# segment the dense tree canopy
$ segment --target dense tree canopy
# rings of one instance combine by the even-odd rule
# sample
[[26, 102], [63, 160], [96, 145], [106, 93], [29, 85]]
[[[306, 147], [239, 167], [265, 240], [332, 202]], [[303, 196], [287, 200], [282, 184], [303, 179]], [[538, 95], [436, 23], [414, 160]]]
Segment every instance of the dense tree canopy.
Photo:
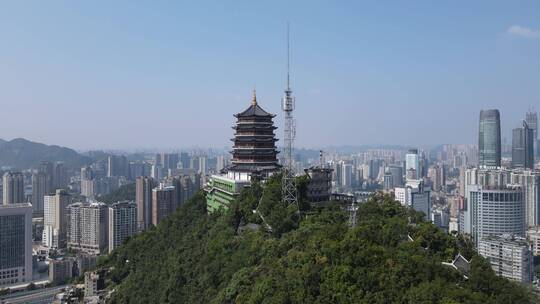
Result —
[[[349, 228], [347, 214], [334, 204], [317, 210], [305, 210], [300, 217], [295, 208], [281, 205], [278, 177], [262, 185], [256, 184], [242, 193], [240, 197], [229, 209], [207, 214], [203, 195], [199, 194], [156, 227], [131, 239], [128, 243], [113, 252], [104, 265], [112, 266], [107, 278], [109, 287], [115, 290], [110, 301], [116, 303], [447, 303], [534, 303], [535, 299], [527, 289], [496, 276], [485, 261], [471, 250], [469, 242], [444, 233], [430, 223], [423, 222], [418, 214], [403, 207], [388, 196], [378, 195], [359, 207], [356, 228]], [[468, 280], [457, 271], [440, 263], [451, 259], [459, 252], [466, 253], [472, 261]], [[262, 222], [260, 215], [264, 216], [266, 224]], [[408, 235], [414, 240], [408, 242]]]

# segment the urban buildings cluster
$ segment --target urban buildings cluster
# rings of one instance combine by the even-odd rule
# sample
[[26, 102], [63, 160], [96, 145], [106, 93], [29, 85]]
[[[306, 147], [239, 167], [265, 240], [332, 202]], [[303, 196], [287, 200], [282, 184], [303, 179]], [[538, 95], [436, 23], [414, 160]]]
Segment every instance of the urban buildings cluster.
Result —
[[[56, 284], [64, 283], [75, 277], [81, 276], [96, 264], [97, 256], [109, 253], [122, 244], [129, 238], [166, 218], [200, 189], [208, 174], [221, 170], [228, 165], [228, 158], [221, 154], [208, 154], [193, 150], [193, 152], [146, 154], [144, 159], [129, 160], [133, 156], [111, 155], [81, 168], [70, 168], [62, 162], [41, 161], [36, 167], [23, 170], [4, 169], [1, 186], [2, 200], [0, 207], [0, 289], [44, 280]], [[124, 186], [133, 198], [117, 201], [102, 202], [107, 195]], [[98, 274], [88, 277], [89, 282], [95, 281]]]
[[[25, 171], [7, 170], [3, 175], [0, 215], [0, 288], [34, 281], [39, 275], [34, 270], [41, 262], [47, 265], [49, 282], [63, 282], [84, 274], [89, 296], [95, 296], [103, 276], [94, 272], [84, 273], [96, 265], [96, 256], [109, 253], [135, 234], [158, 224], [203, 187], [206, 194], [207, 208], [211, 212], [219, 208], [225, 208], [256, 180], [264, 180], [283, 171], [283, 159], [278, 150], [273, 114], [266, 112], [259, 103], [254, 92], [250, 106], [234, 116], [236, 120], [231, 154], [191, 152], [146, 154], [142, 156], [109, 155], [79, 169], [68, 168], [63, 162], [42, 161], [37, 167]], [[444, 145], [437, 147], [401, 148], [364, 148], [353, 151], [328, 150], [324, 151], [297, 150], [290, 161], [290, 172], [296, 175], [304, 174], [308, 178], [307, 199], [314, 204], [335, 200], [353, 204], [345, 209], [355, 213], [354, 203], [360, 203], [376, 191], [383, 191], [391, 194], [402, 204], [423, 213], [426, 218], [448, 233], [459, 233], [471, 238], [479, 253], [488, 259], [496, 273], [511, 280], [530, 283], [533, 279], [533, 256], [540, 255], [540, 171], [535, 163], [539, 158], [536, 113], [527, 112], [525, 120], [512, 130], [512, 144], [510, 148], [501, 143], [500, 116], [499, 110], [485, 110], [480, 113], [477, 145]], [[104, 203], [104, 196], [124, 186], [133, 188], [133, 198]], [[458, 257], [460, 264], [468, 262]]]

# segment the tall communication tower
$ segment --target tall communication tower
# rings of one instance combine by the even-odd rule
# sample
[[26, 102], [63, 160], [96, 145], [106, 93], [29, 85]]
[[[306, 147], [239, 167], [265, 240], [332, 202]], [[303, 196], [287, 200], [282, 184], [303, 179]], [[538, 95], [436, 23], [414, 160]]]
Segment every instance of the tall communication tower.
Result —
[[282, 199], [287, 205], [294, 204], [298, 207], [298, 202], [293, 170], [293, 145], [296, 133], [293, 116], [293, 112], [295, 105], [295, 100], [292, 96], [292, 91], [290, 85], [290, 46], [289, 23], [287, 23], [287, 74], [285, 94], [282, 100], [282, 109], [284, 113], [284, 160], [282, 184]]

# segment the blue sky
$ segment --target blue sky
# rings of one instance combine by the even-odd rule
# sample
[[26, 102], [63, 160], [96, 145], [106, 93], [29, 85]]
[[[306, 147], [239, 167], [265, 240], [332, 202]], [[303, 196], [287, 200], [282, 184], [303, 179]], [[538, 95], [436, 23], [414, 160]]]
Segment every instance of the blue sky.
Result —
[[252, 88], [256, 87], [260, 104], [268, 111], [278, 114], [277, 123], [281, 127], [280, 101], [285, 81], [285, 23], [290, 19], [292, 42], [292, 85], [297, 101], [297, 146], [308, 147], [335, 145], [386, 144], [417, 145], [444, 143], [472, 143], [476, 141], [478, 113], [481, 108], [497, 108], [501, 111], [503, 134], [509, 144], [510, 128], [517, 126], [530, 105], [540, 109], [540, 1], [188, 1], [0, 1], [0, 138], [9, 139], [19, 137], [82, 149], [95, 148], [125, 149], [227, 146], [232, 135], [233, 114], [249, 106]]

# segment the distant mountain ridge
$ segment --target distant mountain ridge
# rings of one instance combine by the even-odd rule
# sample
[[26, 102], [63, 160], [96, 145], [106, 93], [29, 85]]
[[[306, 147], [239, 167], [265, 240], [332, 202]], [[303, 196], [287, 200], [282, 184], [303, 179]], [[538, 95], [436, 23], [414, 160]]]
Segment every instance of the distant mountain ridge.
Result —
[[35, 168], [41, 161], [61, 161], [65, 163], [68, 168], [77, 168], [90, 163], [92, 159], [89, 157], [81, 155], [72, 149], [55, 145], [48, 145], [27, 140], [23, 138], [17, 138], [10, 141], [6, 141], [0, 138], [0, 166], [21, 169]]

